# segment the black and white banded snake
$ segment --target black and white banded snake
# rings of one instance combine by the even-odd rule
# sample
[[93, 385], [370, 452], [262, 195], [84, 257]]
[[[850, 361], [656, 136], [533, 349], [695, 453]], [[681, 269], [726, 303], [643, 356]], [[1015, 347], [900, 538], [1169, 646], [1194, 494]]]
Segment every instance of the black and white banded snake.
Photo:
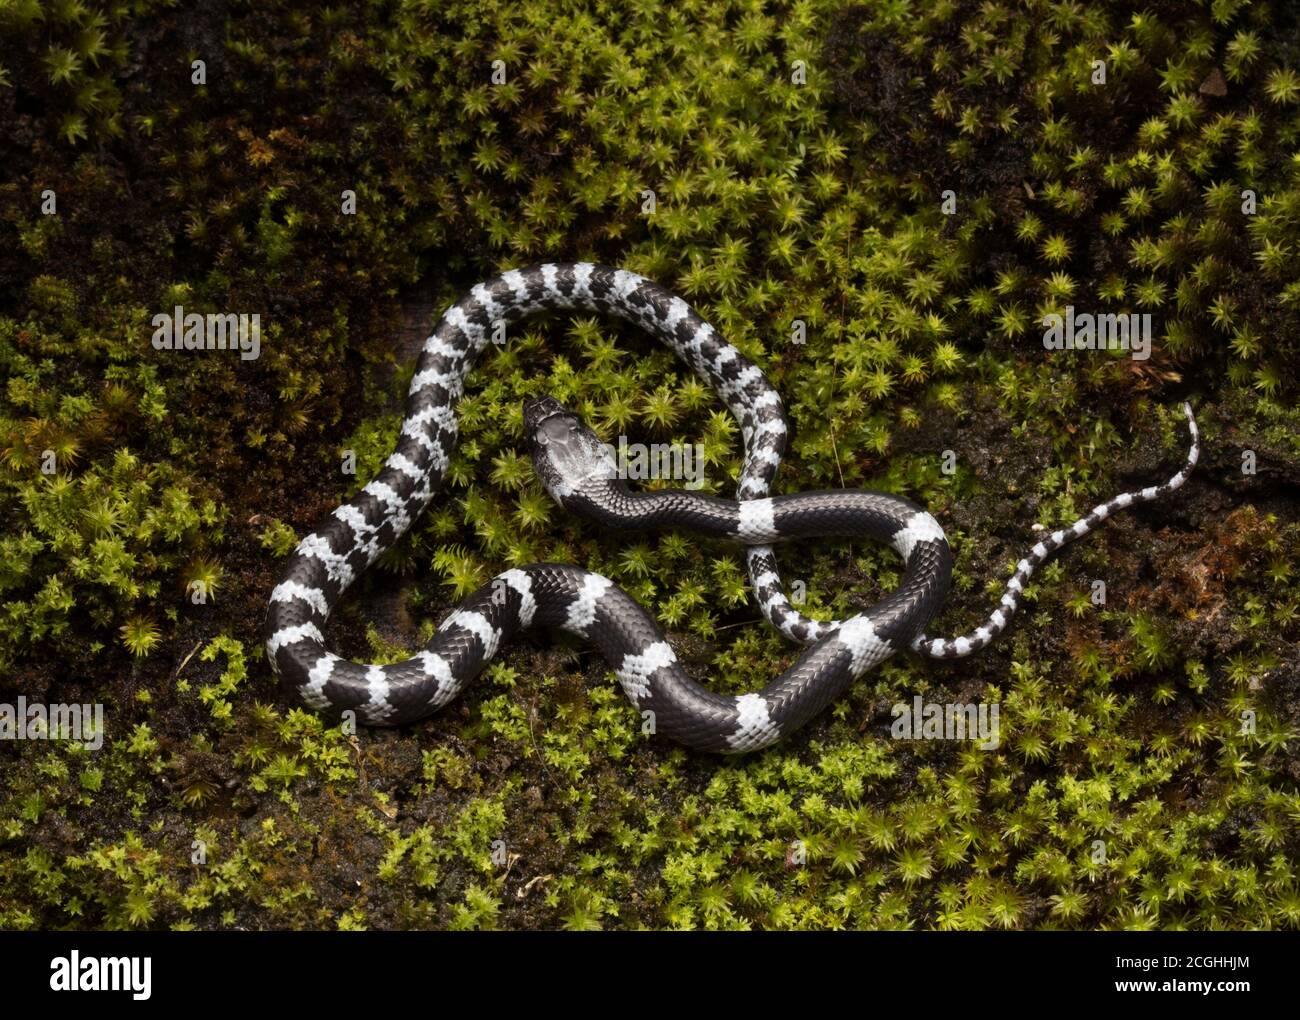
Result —
[[[555, 627], [596, 644], [636, 708], [654, 714], [655, 730], [693, 748], [724, 753], [748, 752], [771, 745], [797, 729], [837, 698], [862, 674], [905, 647], [938, 658], [960, 657], [984, 646], [1005, 629], [1026, 581], [1041, 562], [1117, 510], [1158, 498], [1184, 484], [1198, 458], [1197, 428], [1189, 405], [1184, 405], [1192, 442], [1185, 466], [1164, 484], [1116, 496], [1070, 526], [1047, 535], [1021, 560], [996, 611], [973, 633], [950, 640], [932, 639], [921, 633], [947, 593], [953, 560], [943, 531], [933, 517], [906, 499], [884, 493], [844, 490], [769, 496], [788, 434], [779, 397], [763, 375], [680, 298], [635, 273], [597, 265], [559, 263], [514, 270], [476, 286], [444, 313], [418, 358], [398, 442], [378, 476], [298, 544], [271, 596], [265, 631], [268, 656], [276, 672], [314, 709], [336, 713], [352, 710], [364, 724], [394, 726], [418, 720], [450, 702], [514, 635], [529, 627]], [[328, 616], [350, 584], [410, 527], [441, 485], [457, 436], [455, 411], [468, 374], [499, 322], [513, 322], [540, 311], [565, 309], [604, 313], [641, 327], [665, 343], [714, 388], [741, 424], [745, 451], [735, 502], [686, 491], [631, 492], [614, 477], [615, 465], [594, 435], [550, 397], [528, 402], [523, 415], [536, 470], [545, 488], [564, 508], [614, 527], [682, 527], [744, 543], [752, 588], [764, 615], [783, 635], [808, 646], [788, 669], [758, 692], [726, 697], [691, 680], [651, 616], [611, 580], [573, 565], [539, 564], [508, 570], [463, 601], [442, 623], [424, 650], [400, 664], [366, 665], [344, 660], [326, 649], [322, 632]], [[770, 543], [785, 539], [831, 536], [867, 536], [891, 545], [906, 561], [901, 586], [868, 610], [843, 621], [812, 621], [798, 612], [785, 596]]]

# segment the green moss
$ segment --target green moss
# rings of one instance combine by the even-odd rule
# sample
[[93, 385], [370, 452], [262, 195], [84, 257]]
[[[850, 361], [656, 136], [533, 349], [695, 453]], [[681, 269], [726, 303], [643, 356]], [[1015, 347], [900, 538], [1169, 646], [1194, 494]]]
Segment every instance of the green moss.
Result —
[[[0, 692], [105, 704], [105, 746], [24, 741], [0, 760], [0, 927], [1278, 928], [1298, 926], [1295, 642], [1300, 636], [1300, 521], [1295, 510], [1300, 112], [1294, 18], [1277, 2], [1032, 4], [705, 0], [592, 9], [531, 3], [386, 4], [305, 11], [280, 2], [216, 16], [150, 3], [9, 4], [1, 10], [0, 359]], [[455, 705], [415, 728], [352, 733], [279, 692], [260, 648], [260, 619], [281, 558], [389, 452], [421, 330], [469, 285], [506, 266], [590, 257], [645, 273], [689, 298], [780, 390], [795, 431], [778, 488], [876, 487], [908, 495], [938, 514], [958, 554], [954, 590], [932, 632], [952, 634], [982, 619], [1036, 526], [1055, 527], [1137, 480], [1164, 477], [1186, 443], [1176, 402], [1193, 397], [1206, 441], [1199, 471], [1177, 498], [1112, 522], [1038, 573], [1007, 636], [957, 667], [904, 655], [872, 673], [787, 744], [740, 762], [695, 756], [647, 734], [593, 650], [562, 639], [517, 642]], [[608, 320], [529, 321], [483, 359], [459, 408], [460, 438], [444, 492], [338, 612], [330, 642], [349, 656], [391, 662], [418, 646], [455, 601], [504, 566], [553, 558], [609, 574], [655, 614], [692, 670], [723, 692], [751, 690], [795, 655], [757, 616], [736, 550], [683, 535], [608, 535], [557, 512], [523, 457], [521, 399], [546, 390], [577, 409], [606, 438], [703, 443], [707, 492], [731, 494], [742, 451], [734, 419], [666, 351]], [[898, 559], [873, 545], [837, 543], [781, 553], [814, 618], [852, 613], [898, 582]], [[1153, 314], [1157, 340], [1149, 361], [1043, 351], [1040, 318], [1067, 305]], [[258, 361], [154, 352], [150, 316], [174, 306], [260, 312], [265, 327]], [[890, 705], [913, 697], [1001, 704], [999, 747], [890, 739]], [[206, 61], [207, 85], [190, 84], [192, 59]]]

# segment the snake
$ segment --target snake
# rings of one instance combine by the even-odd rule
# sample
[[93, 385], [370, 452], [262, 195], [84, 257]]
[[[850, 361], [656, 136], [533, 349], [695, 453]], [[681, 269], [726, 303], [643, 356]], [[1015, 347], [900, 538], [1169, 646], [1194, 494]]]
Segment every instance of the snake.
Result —
[[[922, 506], [895, 494], [845, 489], [773, 495], [772, 486], [789, 435], [781, 398], [761, 371], [682, 299], [644, 276], [620, 268], [580, 262], [543, 264], [509, 271], [475, 285], [444, 312], [420, 351], [395, 447], [376, 476], [297, 544], [270, 596], [264, 631], [266, 654], [274, 672], [310, 709], [338, 716], [348, 712], [368, 726], [400, 726], [424, 718], [451, 702], [516, 635], [533, 628], [560, 629], [596, 647], [651, 731], [701, 751], [737, 755], [763, 749], [790, 735], [843, 695], [858, 678], [904, 649], [939, 659], [964, 657], [994, 640], [1007, 626], [1036, 567], [1119, 510], [1161, 498], [1184, 485], [1197, 461], [1200, 440], [1190, 404], [1183, 405], [1192, 442], [1185, 465], [1165, 483], [1118, 495], [1067, 527], [1043, 536], [1019, 562], [996, 609], [973, 632], [948, 640], [924, 634], [950, 587], [953, 559], [943, 528]], [[610, 317], [642, 329], [666, 345], [714, 390], [740, 424], [744, 450], [734, 500], [683, 489], [632, 490], [620, 476], [609, 447], [553, 396], [532, 397], [523, 406], [522, 421], [536, 476], [550, 497], [568, 512], [612, 529], [686, 529], [743, 546], [751, 589], [765, 620], [802, 648], [790, 666], [756, 692], [719, 694], [692, 678], [652, 616], [610, 578], [571, 564], [541, 563], [505, 570], [453, 607], [421, 651], [399, 663], [355, 663], [327, 649], [325, 623], [347, 589], [412, 526], [436, 494], [447, 472], [457, 439], [456, 407], [475, 362], [508, 326], [538, 312], [573, 311]], [[786, 597], [773, 546], [792, 539], [866, 538], [887, 544], [904, 560], [900, 584], [870, 608], [841, 620], [812, 620]]]

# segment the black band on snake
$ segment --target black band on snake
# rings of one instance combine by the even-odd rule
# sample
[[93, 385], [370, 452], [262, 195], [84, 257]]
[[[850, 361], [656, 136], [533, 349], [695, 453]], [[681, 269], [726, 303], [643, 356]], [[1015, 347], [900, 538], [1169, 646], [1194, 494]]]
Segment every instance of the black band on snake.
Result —
[[[931, 639], [922, 633], [948, 591], [952, 561], [944, 533], [932, 516], [905, 498], [869, 491], [826, 491], [771, 497], [769, 493], [788, 435], [779, 398], [762, 373], [678, 297], [635, 273], [592, 264], [547, 264], [509, 272], [476, 286], [445, 312], [420, 354], [397, 447], [378, 476], [297, 546], [272, 594], [266, 624], [266, 646], [272, 667], [311, 707], [323, 711], [354, 711], [365, 724], [393, 726], [423, 718], [449, 702], [515, 634], [529, 627], [555, 627], [577, 635], [597, 646], [638, 710], [653, 712], [655, 730], [693, 748], [729, 754], [773, 745], [816, 715], [865, 672], [905, 647], [936, 657], [959, 657], [984, 646], [1006, 627], [1025, 583], [1039, 563], [1119, 509], [1159, 498], [1184, 484], [1198, 458], [1197, 428], [1189, 405], [1184, 406], [1193, 442], [1185, 466], [1166, 483], [1116, 497], [1038, 543], [1020, 562], [996, 611], [973, 633], [950, 640]], [[741, 423], [745, 452], [736, 501], [685, 491], [632, 492], [620, 481], [610, 452], [580, 421], [549, 397], [528, 402], [524, 422], [537, 474], [550, 495], [565, 508], [611, 528], [683, 528], [745, 544], [751, 583], [764, 616], [783, 634], [808, 646], [792, 665], [758, 692], [735, 696], [718, 695], [688, 677], [652, 617], [608, 578], [572, 565], [539, 564], [506, 571], [458, 605], [421, 652], [401, 664], [367, 665], [346, 661], [326, 649], [322, 633], [329, 614], [351, 583], [410, 527], [440, 487], [458, 433], [454, 408], [467, 376], [497, 326], [538, 312], [569, 309], [605, 313], [644, 328], [666, 344], [712, 386]], [[802, 617], [786, 599], [770, 544], [782, 540], [825, 536], [865, 536], [890, 544], [906, 561], [902, 585], [870, 609], [843, 621], [819, 622]]]

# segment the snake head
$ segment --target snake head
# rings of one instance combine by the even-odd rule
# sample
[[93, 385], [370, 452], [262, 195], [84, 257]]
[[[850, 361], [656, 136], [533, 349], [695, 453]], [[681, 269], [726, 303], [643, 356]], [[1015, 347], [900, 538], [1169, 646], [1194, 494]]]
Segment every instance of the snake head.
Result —
[[525, 401], [523, 410], [524, 426], [536, 474], [547, 492], [562, 506], [566, 498], [593, 482], [605, 481], [617, 478], [617, 465], [613, 449], [602, 442], [581, 420], [552, 397], [544, 396]]

